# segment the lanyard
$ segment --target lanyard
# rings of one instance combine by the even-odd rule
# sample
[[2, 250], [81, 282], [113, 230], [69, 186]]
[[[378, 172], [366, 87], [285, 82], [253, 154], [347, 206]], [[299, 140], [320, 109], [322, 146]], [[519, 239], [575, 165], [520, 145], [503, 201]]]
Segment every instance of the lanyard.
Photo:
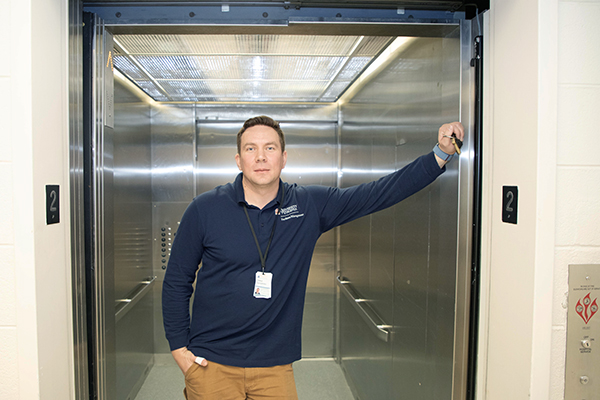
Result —
[[[278, 217], [276, 216], [273, 224], [269, 240], [264, 255], [263, 254], [257, 237], [248, 213], [247, 209], [246, 204], [243, 204], [244, 209], [247, 219], [249, 225], [260, 257], [262, 273], [264, 274], [265, 270], [266, 260], [273, 237]], [[281, 197], [280, 206], [279, 204], [280, 210], [283, 205], [284, 195], [284, 187], [282, 183], [281, 190], [282, 194]]]

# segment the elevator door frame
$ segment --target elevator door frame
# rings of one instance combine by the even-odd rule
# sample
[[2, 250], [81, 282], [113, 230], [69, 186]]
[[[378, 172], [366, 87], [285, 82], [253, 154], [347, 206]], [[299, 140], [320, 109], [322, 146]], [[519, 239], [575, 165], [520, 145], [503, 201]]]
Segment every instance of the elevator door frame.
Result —
[[[471, 32], [470, 22], [465, 21], [462, 13], [455, 13], [454, 17], [459, 16], [459, 20], [454, 18], [448, 19], [448, 14], [420, 12], [415, 12], [420, 18], [408, 18], [415, 15], [403, 15], [399, 17], [388, 10], [342, 9], [336, 9], [336, 15], [340, 14], [351, 17], [323, 17], [322, 11], [328, 13], [328, 9], [311, 8], [308, 16], [302, 17], [302, 21], [287, 18], [287, 25], [290, 29], [290, 33], [296, 31], [301, 32], [306, 29], [321, 32], [331, 29], [338, 32], [360, 31], [357, 26], [373, 31], [379, 31], [383, 29], [394, 35], [416, 35], [423, 32], [422, 25], [439, 24], [441, 30], [445, 24], [459, 23], [463, 32]], [[223, 26], [192, 25], [188, 22], [183, 26], [180, 21], [169, 20], [176, 25], [165, 26], [147, 25], [140, 27], [140, 20], [129, 20], [128, 24], [133, 24], [137, 27], [123, 23], [126, 19], [121, 20], [117, 15], [122, 7], [87, 6], [85, 11], [101, 11], [100, 15], [108, 18], [104, 25], [114, 32], [129, 32], [133, 30], [145, 33], [158, 33], [168, 31], [201, 33], [218, 31], [224, 33], [265, 33], [281, 31], [278, 22], [268, 21], [266, 27], [264, 20], [254, 18], [249, 20], [239, 21], [243, 26], [228, 26], [232, 22], [226, 18], [221, 22]], [[461, 104], [461, 117], [466, 116], [470, 123], [466, 130], [475, 135], [476, 130], [473, 124], [474, 103], [476, 99], [469, 98], [467, 103]], [[474, 174], [472, 158], [467, 159], [461, 158], [461, 169], [467, 174]], [[95, 386], [102, 383], [95, 378], [90, 371], [90, 385]], [[471, 233], [466, 233], [467, 237], [459, 238], [469, 246], [472, 240]], [[463, 90], [473, 92], [470, 82], [463, 82]], [[471, 258], [459, 261], [470, 269]], [[460, 51], [471, 54], [472, 50], [469, 46]], [[365, 18], [361, 12], [368, 11], [372, 18]], [[101, 347], [98, 343], [94, 344], [89, 339], [88, 346]], [[475, 318], [475, 316], [463, 315], [463, 319]], [[471, 398], [474, 393], [466, 394], [464, 398]], [[469, 195], [473, 197], [473, 188], [469, 188]], [[471, 365], [469, 375], [474, 373], [474, 369]], [[85, 327], [75, 327], [80, 331], [84, 331]], [[479, 299], [469, 299], [472, 304]], [[460, 350], [466, 354], [467, 348]], [[470, 359], [469, 364], [474, 363], [474, 359]], [[435, 18], [424, 18], [429, 15]], [[333, 21], [337, 24], [327, 24]], [[170, 7], [171, 11], [177, 7]], [[266, 8], [271, 11], [271, 6]], [[469, 146], [468, 142], [464, 143]]]

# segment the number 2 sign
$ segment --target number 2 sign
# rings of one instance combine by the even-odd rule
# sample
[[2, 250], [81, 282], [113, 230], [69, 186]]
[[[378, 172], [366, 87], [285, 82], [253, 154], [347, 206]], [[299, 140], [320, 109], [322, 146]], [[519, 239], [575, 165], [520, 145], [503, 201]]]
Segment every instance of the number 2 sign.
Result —
[[57, 223], [59, 223], [59, 185], [46, 185], [46, 207], [47, 225]]
[[518, 194], [518, 186], [503, 186], [502, 216], [502, 221], [508, 223], [517, 224], [517, 216]]

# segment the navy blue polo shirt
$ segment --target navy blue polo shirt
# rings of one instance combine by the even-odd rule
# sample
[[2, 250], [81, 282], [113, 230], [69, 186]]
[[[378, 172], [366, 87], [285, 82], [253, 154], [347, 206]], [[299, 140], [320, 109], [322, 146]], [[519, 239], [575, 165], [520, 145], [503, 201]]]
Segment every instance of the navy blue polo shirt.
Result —
[[[266, 367], [291, 363], [301, 358], [301, 327], [307, 279], [314, 247], [321, 234], [339, 225], [391, 206], [422, 189], [436, 179], [445, 169], [440, 169], [432, 152], [419, 158], [402, 169], [375, 181], [344, 189], [319, 186], [303, 186], [281, 182], [278, 196], [262, 209], [247, 204], [244, 199], [241, 172], [234, 182], [220, 186], [195, 198], [184, 213], [174, 241], [163, 285], [162, 303], [165, 332], [172, 351], [185, 346], [196, 355], [221, 364], [242, 367]], [[275, 218], [277, 223], [264, 270], [273, 273], [271, 299], [254, 298], [253, 293], [256, 272], [261, 270], [260, 257], [244, 211], [245, 204], [263, 253], [265, 252]], [[197, 272], [197, 280], [190, 320], [189, 302]], [[280, 205], [282, 187], [286, 196]]]

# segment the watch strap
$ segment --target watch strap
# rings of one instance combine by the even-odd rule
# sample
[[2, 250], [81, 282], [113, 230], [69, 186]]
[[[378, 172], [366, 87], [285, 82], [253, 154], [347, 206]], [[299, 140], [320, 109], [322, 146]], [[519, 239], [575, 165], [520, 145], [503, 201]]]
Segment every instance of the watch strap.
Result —
[[439, 146], [439, 143], [438, 143], [434, 146], [433, 151], [434, 153], [444, 161], [447, 161], [453, 157], [453, 154], [449, 154], [444, 152]]

